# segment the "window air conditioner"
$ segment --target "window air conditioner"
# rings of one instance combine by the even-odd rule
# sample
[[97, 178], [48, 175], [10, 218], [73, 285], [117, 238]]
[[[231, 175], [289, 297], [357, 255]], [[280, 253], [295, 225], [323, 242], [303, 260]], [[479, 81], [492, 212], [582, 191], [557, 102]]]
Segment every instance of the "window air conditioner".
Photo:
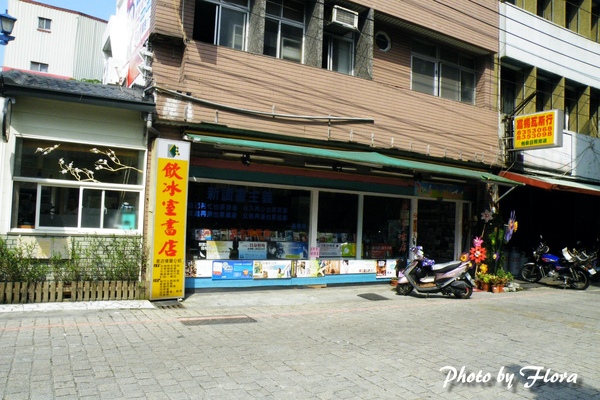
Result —
[[358, 13], [354, 11], [337, 6], [334, 6], [333, 9], [331, 23], [334, 24], [340, 25], [349, 29], [357, 30], [358, 26]]

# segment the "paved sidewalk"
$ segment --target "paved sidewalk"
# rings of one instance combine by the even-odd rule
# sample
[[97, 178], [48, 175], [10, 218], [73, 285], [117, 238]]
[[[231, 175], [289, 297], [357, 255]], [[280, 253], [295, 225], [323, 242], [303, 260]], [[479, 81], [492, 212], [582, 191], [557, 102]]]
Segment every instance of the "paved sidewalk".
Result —
[[85, 310], [98, 310], [123, 309], [155, 308], [154, 306], [150, 301], [144, 300], [125, 300], [121, 301], [99, 301], [77, 302], [34, 303], [28, 304], [12, 304], [0, 305], [0, 313], [11, 312], [49, 311], [55, 311], [62, 310], [66, 311]]
[[397, 296], [388, 285], [195, 293], [181, 302], [108, 302], [104, 305], [64, 303], [53, 307], [0, 312], [0, 399], [264, 399], [600, 399], [600, 353], [596, 350], [600, 339], [599, 287], [593, 285], [586, 291], [565, 290], [537, 285], [520, 292], [497, 294], [477, 292], [468, 301], [440, 296]]

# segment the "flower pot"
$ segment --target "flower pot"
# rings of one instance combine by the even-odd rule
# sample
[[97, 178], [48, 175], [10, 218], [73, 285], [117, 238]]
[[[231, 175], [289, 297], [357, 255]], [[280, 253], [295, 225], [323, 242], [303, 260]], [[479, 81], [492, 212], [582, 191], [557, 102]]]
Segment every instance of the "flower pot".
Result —
[[503, 290], [504, 286], [502, 285], [493, 285], [491, 288], [493, 293], [501, 293], [505, 290]]
[[490, 290], [490, 284], [485, 282], [481, 282], [481, 286], [480, 289], [485, 292], [489, 292]]

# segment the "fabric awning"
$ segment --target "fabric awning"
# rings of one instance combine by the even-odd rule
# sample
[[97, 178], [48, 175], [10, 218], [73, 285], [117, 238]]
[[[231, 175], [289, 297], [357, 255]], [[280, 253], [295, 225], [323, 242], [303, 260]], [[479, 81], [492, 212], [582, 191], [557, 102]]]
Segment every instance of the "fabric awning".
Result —
[[348, 151], [277, 143], [238, 139], [186, 133], [183, 139], [196, 143], [201, 143], [230, 148], [235, 148], [240, 151], [248, 150], [257, 151], [264, 151], [282, 154], [288, 154], [327, 159], [375, 168], [395, 168], [410, 171], [427, 173], [458, 177], [465, 179], [495, 183], [510, 186], [522, 186], [521, 181], [516, 181], [487, 172], [429, 163], [418, 161], [414, 161], [386, 156], [376, 152]]
[[584, 183], [564, 180], [555, 178], [535, 176], [524, 174], [520, 174], [508, 171], [500, 172], [500, 175], [508, 179], [516, 181], [535, 187], [547, 190], [557, 190], [577, 193], [600, 196], [600, 186]]

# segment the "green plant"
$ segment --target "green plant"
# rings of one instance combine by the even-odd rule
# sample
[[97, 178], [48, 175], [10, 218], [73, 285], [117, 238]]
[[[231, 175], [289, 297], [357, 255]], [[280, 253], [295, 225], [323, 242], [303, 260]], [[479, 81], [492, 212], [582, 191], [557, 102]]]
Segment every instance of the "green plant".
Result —
[[139, 281], [147, 269], [149, 260], [149, 249], [143, 246], [142, 237], [138, 235], [101, 237], [92, 235], [72, 240], [65, 250], [65, 254], [55, 253], [48, 260], [35, 258], [36, 244], [19, 242], [16, 246], [8, 246], [4, 240], [0, 239], [0, 281], [21, 282], [39, 282], [49, 279], [66, 282], [111, 280], [120, 281]]
[[3, 239], [0, 239], [0, 281], [23, 282], [31, 282], [35, 283], [47, 280], [49, 269], [48, 265], [44, 260], [40, 260], [35, 257], [36, 246], [32, 243], [24, 243], [20, 238], [16, 246], [9, 247]]
[[503, 269], [498, 269], [496, 273], [497, 277], [498, 277], [499, 283], [504, 285], [513, 280], [514, 280], [514, 277], [512, 273]]
[[494, 275], [487, 273], [477, 273], [476, 275], [476, 279], [488, 284], [491, 283], [492, 279], [493, 279]]

